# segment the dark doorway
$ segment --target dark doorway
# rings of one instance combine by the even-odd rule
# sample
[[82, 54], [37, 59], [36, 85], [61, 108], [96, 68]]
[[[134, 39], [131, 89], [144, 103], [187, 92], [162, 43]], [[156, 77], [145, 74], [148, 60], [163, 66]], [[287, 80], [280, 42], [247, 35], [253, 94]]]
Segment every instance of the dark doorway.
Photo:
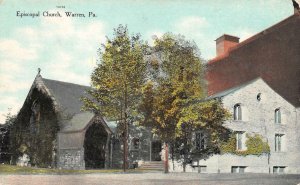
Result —
[[161, 153], [160, 155], [161, 151], [161, 147], [162, 147], [161, 141], [152, 141], [152, 151], [151, 155], [152, 157], [152, 161], [161, 161]]
[[103, 126], [99, 124], [94, 123], [94, 124], [90, 126], [87, 130], [85, 135], [84, 146], [84, 155], [85, 165], [86, 169], [105, 168], [105, 153], [107, 137], [108, 135]]

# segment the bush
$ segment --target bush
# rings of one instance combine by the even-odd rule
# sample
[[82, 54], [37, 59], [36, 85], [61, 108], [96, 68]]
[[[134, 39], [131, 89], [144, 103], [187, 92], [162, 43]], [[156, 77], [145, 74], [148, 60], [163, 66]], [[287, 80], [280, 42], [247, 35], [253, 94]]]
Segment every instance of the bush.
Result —
[[247, 138], [246, 143], [247, 150], [243, 151], [237, 151], [236, 148], [236, 135], [234, 134], [232, 134], [228, 140], [227, 142], [223, 142], [221, 146], [221, 153], [229, 153], [237, 155], [245, 156], [250, 155], [258, 155], [266, 154], [270, 153], [270, 148], [267, 142], [263, 140], [262, 136], [258, 134], [256, 134], [253, 136], [247, 134]]

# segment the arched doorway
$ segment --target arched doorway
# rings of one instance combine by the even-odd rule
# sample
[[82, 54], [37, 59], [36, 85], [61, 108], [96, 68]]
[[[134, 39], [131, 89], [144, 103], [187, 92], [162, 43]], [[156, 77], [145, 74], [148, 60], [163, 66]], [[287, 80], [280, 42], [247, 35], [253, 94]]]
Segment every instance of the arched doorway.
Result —
[[104, 168], [105, 166], [105, 158], [106, 144], [108, 135], [104, 127], [101, 124], [93, 123], [87, 130], [85, 134], [84, 147], [84, 157], [86, 170], [87, 169]]

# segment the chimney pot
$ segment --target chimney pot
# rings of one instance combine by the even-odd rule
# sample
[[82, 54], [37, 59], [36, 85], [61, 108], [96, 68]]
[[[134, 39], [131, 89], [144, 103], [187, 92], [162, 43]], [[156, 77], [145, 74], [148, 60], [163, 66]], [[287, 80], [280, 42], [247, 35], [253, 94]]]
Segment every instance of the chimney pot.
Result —
[[238, 37], [225, 34], [215, 40], [216, 42], [216, 51], [217, 57], [227, 53], [229, 49], [238, 44], [239, 42], [240, 37], [239, 39]]

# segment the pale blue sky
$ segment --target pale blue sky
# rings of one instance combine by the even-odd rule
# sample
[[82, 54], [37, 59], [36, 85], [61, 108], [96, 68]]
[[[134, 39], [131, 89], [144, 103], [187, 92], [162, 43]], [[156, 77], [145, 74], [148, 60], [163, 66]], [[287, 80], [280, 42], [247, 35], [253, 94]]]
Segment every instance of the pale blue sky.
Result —
[[[190, 40], [194, 40], [200, 49], [203, 58], [207, 60], [215, 56], [215, 39], [225, 33], [238, 36], [243, 40], [284, 19], [293, 14], [293, 8], [290, 0], [233, 0], [229, 1], [221, 0], [187, 0], [183, 1], [177, 0], [126, 0], [100, 1], [93, 0], [89, 1], [74, 0], [64, 1], [47, 0], [43, 1], [33, 0], [0, 0], [0, 110], [0, 123], [4, 123], [4, 116], [10, 107], [12, 113], [16, 113], [22, 105], [37, 72], [39, 66], [42, 70], [42, 77], [81, 84], [89, 85], [89, 76], [95, 66], [97, 58], [96, 51], [105, 40], [105, 36], [111, 36], [114, 28], [121, 24], [126, 24], [131, 33], [140, 33], [147, 42], [152, 43], [152, 35], [160, 35], [166, 32], [180, 33]], [[93, 12], [98, 16], [94, 18], [71, 18], [39, 17], [35, 18], [27, 17], [20, 18], [15, 15], [17, 11], [31, 13], [49, 11], [54, 12], [58, 11], [62, 14], [66, 11], [88, 14], [88, 12]], [[66, 9], [57, 9], [56, 5], [64, 5]]]

